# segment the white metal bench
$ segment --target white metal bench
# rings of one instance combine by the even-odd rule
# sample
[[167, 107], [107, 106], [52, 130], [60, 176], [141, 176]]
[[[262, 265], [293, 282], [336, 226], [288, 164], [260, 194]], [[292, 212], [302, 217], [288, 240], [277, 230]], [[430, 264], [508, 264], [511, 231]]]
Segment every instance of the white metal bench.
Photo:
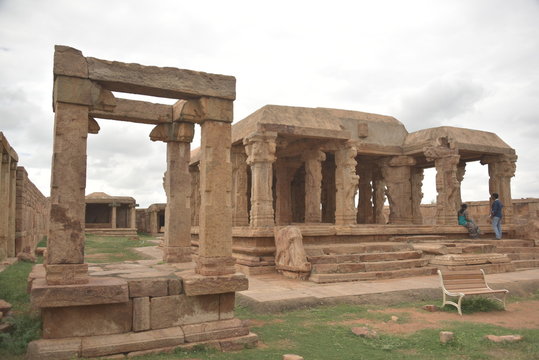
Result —
[[[505, 310], [505, 297], [509, 291], [505, 289], [494, 290], [486, 283], [485, 276], [483, 269], [478, 270], [454, 271], [443, 271], [438, 270], [443, 294], [443, 301], [442, 308], [447, 304], [454, 305], [457, 309], [459, 314], [462, 315], [461, 304], [463, 297], [467, 295], [472, 295], [499, 294], [504, 295], [500, 298], [494, 295], [494, 298], [502, 303]], [[448, 300], [447, 297], [458, 297], [458, 302]]]

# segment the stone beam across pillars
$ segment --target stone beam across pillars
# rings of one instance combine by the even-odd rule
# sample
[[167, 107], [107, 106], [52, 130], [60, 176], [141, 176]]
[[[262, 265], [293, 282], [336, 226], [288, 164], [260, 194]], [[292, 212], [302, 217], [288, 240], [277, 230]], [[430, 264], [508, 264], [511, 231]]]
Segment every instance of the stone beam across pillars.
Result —
[[390, 224], [412, 224], [412, 197], [411, 174], [411, 167], [416, 164], [415, 158], [408, 156], [395, 156], [386, 160], [382, 169], [383, 176], [386, 184], [389, 204], [390, 208], [389, 221]]
[[336, 189], [336, 198], [335, 225], [349, 225], [356, 224], [357, 218], [357, 210], [355, 206], [355, 195], [358, 187], [359, 177], [356, 173], [356, 169], [357, 163], [355, 158], [357, 154], [357, 150], [352, 142], [347, 142], [339, 147], [335, 152], [336, 173], [335, 177]]
[[248, 156], [247, 162], [251, 168], [251, 202], [250, 225], [254, 227], [267, 226], [274, 226], [274, 220], [273, 197], [272, 189], [273, 179], [273, 171], [272, 166], [276, 159], [275, 154], [277, 133], [273, 132], [265, 132], [263, 133], [255, 133], [245, 138], [244, 141], [245, 149]]
[[199, 244], [198, 256], [195, 261], [196, 265], [195, 270], [197, 274], [209, 276], [231, 275], [235, 273], [235, 260], [232, 256], [232, 232], [231, 177], [232, 172], [230, 155], [231, 149], [231, 123], [233, 119], [233, 102], [215, 98], [201, 98], [201, 120], [200, 177], [201, 200], [200, 209]]
[[427, 161], [434, 161], [436, 169], [436, 187], [437, 191], [436, 212], [436, 220], [437, 224], [449, 225], [457, 225], [456, 214], [459, 208], [457, 204], [460, 184], [457, 177], [457, 167], [459, 163], [460, 157], [458, 153], [458, 149], [454, 148], [447, 138], [439, 138], [438, 145], [424, 148], [423, 151], [426, 157]]
[[326, 158], [325, 152], [318, 150], [310, 150], [303, 153], [302, 157], [305, 164], [305, 223], [320, 223], [322, 215], [321, 210], [322, 163]]
[[[190, 144], [194, 135], [194, 122], [176, 121], [171, 123], [158, 125], [152, 131], [149, 138], [153, 141], [164, 141], [167, 145], [167, 168], [164, 187], [167, 195], [167, 202], [165, 222], [165, 230], [163, 254], [163, 261], [170, 263], [178, 263], [191, 262], [191, 216], [190, 201], [191, 191], [190, 187], [191, 177], [189, 172], [190, 150]], [[179, 105], [185, 105], [185, 101], [181, 101]]]
[[489, 190], [490, 194], [495, 193], [499, 193], [499, 199], [504, 206], [503, 213], [503, 221], [506, 223], [512, 223], [513, 211], [511, 192], [511, 178], [515, 175], [516, 167], [517, 155], [499, 155], [495, 156], [484, 156], [481, 160], [482, 165], [488, 164], [489, 180]]

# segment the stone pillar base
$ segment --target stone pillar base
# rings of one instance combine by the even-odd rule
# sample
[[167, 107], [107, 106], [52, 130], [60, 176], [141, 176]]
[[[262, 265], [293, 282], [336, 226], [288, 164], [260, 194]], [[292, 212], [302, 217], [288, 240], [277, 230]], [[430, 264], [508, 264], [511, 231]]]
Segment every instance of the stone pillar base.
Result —
[[168, 263], [186, 263], [192, 261], [192, 249], [189, 247], [181, 247], [165, 246], [163, 249], [163, 260]]
[[195, 268], [195, 272], [198, 274], [208, 276], [213, 276], [233, 274], [236, 272], [235, 267], [235, 258], [226, 256], [218, 257], [206, 257], [198, 256], [193, 258], [196, 264]]
[[45, 264], [46, 274], [46, 280], [48, 285], [67, 285], [86, 284], [89, 282], [88, 269], [88, 264], [84, 263], [84, 264]]

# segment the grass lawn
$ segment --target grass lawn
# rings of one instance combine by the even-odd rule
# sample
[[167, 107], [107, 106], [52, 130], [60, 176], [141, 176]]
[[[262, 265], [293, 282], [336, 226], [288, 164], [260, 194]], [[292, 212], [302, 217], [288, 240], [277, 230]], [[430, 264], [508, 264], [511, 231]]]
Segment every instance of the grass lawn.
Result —
[[89, 263], [102, 263], [121, 262], [131, 260], [142, 260], [147, 258], [143, 255], [133, 250], [133, 248], [149, 246], [153, 246], [157, 245], [152, 240], [156, 239], [147, 235], [140, 235], [138, 240], [132, 239], [128, 237], [112, 237], [91, 235], [87, 235], [85, 243], [85, 261]]
[[[479, 322], [459, 321], [465, 317], [450, 316], [451, 321], [440, 321], [433, 326], [403, 333], [378, 331], [378, 337], [370, 339], [356, 336], [351, 331], [352, 327], [366, 326], [370, 328], [391, 324], [391, 316], [398, 316], [397, 324], [404, 326], [418, 320], [403, 311], [409, 308], [421, 308], [424, 303], [394, 305], [389, 312], [385, 307], [354, 305], [344, 305], [328, 306], [271, 314], [252, 313], [249, 309], [240, 307], [235, 310], [237, 316], [250, 322], [251, 331], [258, 334], [260, 342], [257, 348], [229, 353], [223, 353], [202, 347], [189, 351], [177, 350], [173, 353], [140, 357], [136, 359], [152, 360], [163, 359], [248, 360], [281, 359], [283, 354], [294, 353], [303, 356], [306, 360], [413, 359], [539, 359], [539, 328], [514, 328]], [[28, 295], [26, 291], [26, 278], [33, 264], [21, 262], [12, 266], [0, 273], [0, 297], [13, 304], [15, 333], [0, 335], [0, 359], [22, 360], [27, 342], [39, 337], [40, 320], [37, 314], [30, 308]], [[139, 241], [126, 238], [89, 236], [86, 242], [87, 255], [99, 255], [100, 262], [135, 260], [140, 256], [130, 248], [153, 245], [150, 237], [142, 237]], [[463, 305], [463, 312], [475, 314], [479, 311], [487, 311], [487, 316], [494, 318], [503, 314], [483, 300], [473, 300]], [[522, 342], [494, 344], [483, 338], [488, 334], [500, 335], [519, 334], [525, 336]], [[519, 302], [525, 306], [537, 306], [538, 293], [534, 296], [518, 299], [511, 297], [509, 303]], [[455, 339], [447, 344], [440, 344], [439, 331], [454, 331]], [[452, 312], [456, 311], [449, 307], [447, 311]]]

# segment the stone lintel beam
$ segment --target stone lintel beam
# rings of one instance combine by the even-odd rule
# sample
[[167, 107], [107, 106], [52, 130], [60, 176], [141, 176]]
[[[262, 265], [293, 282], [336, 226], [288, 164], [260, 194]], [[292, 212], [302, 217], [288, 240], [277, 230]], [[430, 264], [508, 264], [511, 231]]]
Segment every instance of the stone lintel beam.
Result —
[[412, 166], [416, 165], [416, 161], [413, 157], [409, 156], [393, 156], [387, 163], [388, 165], [393, 167], [406, 166]]
[[89, 79], [100, 82], [109, 90], [114, 91], [179, 99], [190, 99], [205, 96], [215, 97], [230, 100], [235, 100], [235, 77], [167, 67], [144, 66], [139, 64], [116, 62], [87, 57]]
[[182, 275], [184, 290], [187, 296], [194, 296], [214, 294], [231, 293], [229, 292], [243, 291], [248, 289], [248, 279], [244, 274], [238, 273], [226, 275], [214, 276], [205, 276], [193, 273], [186, 275]]
[[260, 124], [259, 127], [259, 131], [266, 132], [275, 132], [284, 135], [293, 135], [308, 138], [336, 139], [347, 140], [351, 138], [351, 132], [344, 130], [335, 130], [312, 128], [278, 124]]
[[[16, 152], [10, 145], [6, 138], [2, 132], [0, 132], [0, 147], [6, 156], [8, 156], [13, 159], [13, 160], [18, 162], [18, 155]], [[4, 161], [1, 158], [0, 161]]]
[[45, 279], [41, 278], [37, 278], [32, 282], [31, 295], [31, 301], [33, 305], [39, 308], [74, 306], [105, 304], [120, 303], [129, 301], [129, 294], [128, 283], [123, 279], [99, 277], [101, 278], [90, 278], [89, 282], [85, 284], [69, 285], [48, 285]]
[[131, 122], [157, 125], [163, 123], [172, 123], [173, 106], [169, 105], [159, 104], [141, 101], [116, 98], [116, 107], [110, 111], [106, 111], [98, 109], [91, 109], [90, 114], [92, 117], [106, 119], [126, 121]]
[[516, 162], [518, 157], [517, 155], [513, 154], [502, 154], [498, 155], [486, 155], [482, 157], [480, 161], [481, 165], [496, 163], [505, 161], [508, 162]]
[[56, 102], [66, 103], [78, 105], [85, 105], [92, 109], [108, 111], [112, 111], [116, 105], [116, 99], [111, 91], [103, 88], [98, 84], [87, 79], [83, 79], [75, 77], [56, 76], [54, 83], [53, 98], [53, 108], [56, 112]]

